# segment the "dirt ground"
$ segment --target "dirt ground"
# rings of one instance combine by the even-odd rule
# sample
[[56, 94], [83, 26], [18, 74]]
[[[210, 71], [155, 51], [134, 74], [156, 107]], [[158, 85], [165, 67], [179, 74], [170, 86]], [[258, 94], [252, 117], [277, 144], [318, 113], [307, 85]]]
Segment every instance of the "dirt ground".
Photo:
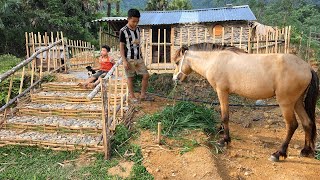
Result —
[[[304, 140], [304, 135], [301, 125], [294, 135], [288, 149], [288, 158], [281, 162], [275, 163], [268, 160], [269, 156], [278, 149], [285, 135], [285, 125], [282, 119], [281, 113], [278, 107], [263, 107], [259, 108], [237, 107], [231, 107], [230, 122], [232, 141], [231, 145], [224, 149], [222, 153], [216, 154], [203, 143], [207, 137], [200, 132], [192, 132], [187, 136], [191, 139], [196, 139], [200, 142], [200, 146], [184, 154], [180, 154], [180, 148], [169, 148], [164, 145], [158, 146], [155, 140], [156, 135], [148, 131], [142, 131], [139, 141], [142, 148], [144, 159], [143, 163], [149, 172], [157, 179], [179, 179], [183, 180], [194, 179], [309, 179], [319, 179], [320, 175], [320, 161], [312, 158], [299, 157], [299, 153], [303, 146]], [[141, 111], [137, 115], [137, 117], [147, 113], [153, 113], [174, 102], [164, 99], [156, 98], [156, 102], [145, 102], [139, 105]], [[180, 143], [172, 140], [170, 144]]]

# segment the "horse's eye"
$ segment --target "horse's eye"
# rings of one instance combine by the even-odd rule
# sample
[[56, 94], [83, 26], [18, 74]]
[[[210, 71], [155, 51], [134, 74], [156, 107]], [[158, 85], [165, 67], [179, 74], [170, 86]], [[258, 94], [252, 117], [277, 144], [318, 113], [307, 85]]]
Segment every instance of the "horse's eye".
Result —
[[178, 66], [179, 65], [179, 61], [175, 62], [176, 65]]

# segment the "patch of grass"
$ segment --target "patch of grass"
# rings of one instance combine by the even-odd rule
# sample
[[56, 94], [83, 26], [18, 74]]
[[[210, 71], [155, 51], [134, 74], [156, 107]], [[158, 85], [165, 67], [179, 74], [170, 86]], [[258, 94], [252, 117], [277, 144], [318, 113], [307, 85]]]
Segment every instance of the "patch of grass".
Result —
[[200, 146], [200, 144], [194, 139], [190, 140], [188, 140], [184, 141], [184, 144], [182, 150], [180, 150], [180, 154], [184, 154], [184, 153], [192, 151], [194, 148]]
[[[104, 154], [100, 153], [92, 155], [94, 160], [87, 164], [77, 164], [76, 159], [80, 158], [82, 151], [75, 151], [71, 152], [67, 151], [53, 151], [35, 147], [13, 146], [8, 146], [0, 148], [0, 179], [122, 179], [120, 178], [111, 176], [107, 174], [109, 168], [116, 166], [119, 162], [119, 159], [123, 158], [135, 162], [129, 179], [149, 180], [153, 179], [152, 175], [147, 172], [146, 168], [142, 165], [143, 158], [140, 147], [132, 144], [127, 140], [137, 133], [130, 131], [123, 125], [118, 125], [116, 129], [116, 133], [112, 140], [112, 157], [109, 161], [104, 160]], [[70, 163], [64, 166], [60, 165], [69, 160]], [[118, 153], [115, 153], [115, 148]]]
[[115, 134], [112, 139], [111, 149], [112, 151], [112, 157], [117, 157], [126, 158], [126, 159], [134, 162], [134, 165], [129, 179], [149, 180], [154, 179], [150, 173], [145, 168], [142, 163], [143, 159], [140, 146], [133, 144], [130, 143], [129, 139], [134, 139], [138, 132], [134, 130], [130, 130], [130, 131], [122, 124], [121, 124], [116, 127]]
[[165, 136], [171, 137], [179, 135], [183, 130], [188, 129], [193, 130], [198, 129], [202, 130], [208, 134], [216, 134], [216, 123], [218, 123], [218, 118], [217, 114], [214, 110], [207, 107], [203, 105], [198, 105], [194, 103], [188, 102], [179, 102], [174, 106], [168, 106], [164, 108], [161, 112], [156, 113], [152, 115], [147, 115], [140, 119], [138, 123], [138, 126], [144, 129], [150, 129], [156, 131], [158, 122], [162, 122], [162, 134]]
[[18, 58], [12, 55], [6, 54], [4, 55], [0, 55], [0, 74], [1, 74], [9, 70], [13, 67], [17, 65], [17, 64], [21, 62], [21, 59]]

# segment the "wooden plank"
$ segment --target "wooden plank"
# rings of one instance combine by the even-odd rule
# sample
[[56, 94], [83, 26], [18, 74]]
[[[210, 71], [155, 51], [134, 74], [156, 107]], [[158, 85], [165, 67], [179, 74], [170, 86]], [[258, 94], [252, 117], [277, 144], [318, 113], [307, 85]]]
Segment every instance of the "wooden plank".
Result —
[[[36, 61], [36, 57], [34, 57], [34, 59], [32, 61], [31, 76], [31, 86], [33, 84], [34, 80], [34, 74], [36, 63], [35, 65]], [[35, 49], [35, 41], [34, 43], [35, 39], [33, 32], [31, 32], [32, 45], [33, 53], [34, 55]]]
[[225, 39], [224, 41], [225, 35], [225, 29], [226, 28], [222, 27], [222, 38], [221, 41], [223, 46], [224, 44], [224, 43]]
[[[66, 67], [67, 61], [68, 61], [66, 57], [65, 45], [65, 41], [62, 30], [60, 33], [61, 34], [62, 46], [63, 50], [63, 54], [64, 62], [65, 72], [67, 72], [67, 65]], [[86, 57], [87, 59], [87, 56]]]
[[173, 59], [174, 49], [175, 51], [174, 46], [175, 35], [174, 37], [175, 30], [174, 26], [171, 26], [170, 43], [171, 43], [170, 46], [170, 62], [174, 61], [173, 60], [172, 57]]
[[269, 52], [268, 39], [269, 41], [269, 31], [266, 35], [266, 42], [265, 40], [266, 44], [266, 54], [270, 53]]
[[188, 28], [187, 33], [187, 38], [188, 40], [187, 39], [188, 45], [189, 47], [190, 45], [190, 28]]
[[149, 40], [150, 52], [150, 58], [149, 65], [153, 64], [152, 63], [152, 59], [153, 57], [152, 58], [153, 54], [152, 37], [152, 29], [150, 28], [149, 36]]
[[205, 29], [205, 43], [207, 43], [207, 33], [208, 29], [206, 27]]
[[252, 33], [251, 35], [252, 31], [251, 33], [252, 29], [250, 28], [249, 27], [248, 38], [248, 44], [247, 42], [248, 49], [248, 53], [251, 53], [251, 39]]

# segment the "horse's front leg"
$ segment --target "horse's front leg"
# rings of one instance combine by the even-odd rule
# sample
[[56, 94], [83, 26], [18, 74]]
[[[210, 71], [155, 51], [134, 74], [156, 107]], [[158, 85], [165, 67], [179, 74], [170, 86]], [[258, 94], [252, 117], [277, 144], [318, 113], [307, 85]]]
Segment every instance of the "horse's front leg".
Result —
[[223, 133], [224, 131], [223, 138], [219, 141], [219, 145], [224, 147], [225, 143], [228, 144], [232, 141], [231, 140], [229, 133], [229, 95], [227, 91], [218, 90], [217, 88], [217, 92], [220, 104], [221, 112], [221, 117], [223, 128]]

